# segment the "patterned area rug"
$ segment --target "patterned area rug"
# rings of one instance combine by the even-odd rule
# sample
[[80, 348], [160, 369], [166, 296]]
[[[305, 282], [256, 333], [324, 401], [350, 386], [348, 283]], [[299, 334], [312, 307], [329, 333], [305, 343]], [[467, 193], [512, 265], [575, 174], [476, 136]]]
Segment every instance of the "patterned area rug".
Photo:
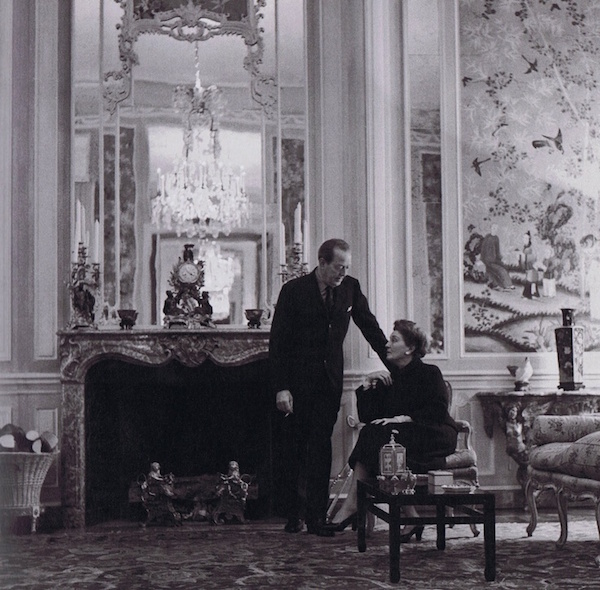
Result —
[[527, 538], [524, 523], [498, 523], [496, 528], [497, 544], [497, 576], [495, 582], [484, 582], [483, 534], [473, 537], [468, 526], [462, 525], [448, 530], [446, 551], [436, 550], [434, 526], [426, 527], [422, 541], [403, 545], [401, 553], [401, 582], [397, 586], [389, 582], [387, 529], [377, 527], [368, 541], [367, 552], [359, 553], [356, 547], [356, 534], [349, 529], [329, 539], [303, 533], [292, 535], [283, 532], [281, 524], [250, 523], [243, 525], [210, 525], [206, 523], [187, 523], [177, 528], [151, 527], [144, 529], [134, 524], [104, 525], [83, 531], [60, 531], [52, 534], [18, 535], [3, 538], [0, 556], [0, 588], [8, 590], [202, 589], [276, 588], [309, 590], [314, 589], [465, 589], [484, 588], [557, 590], [600, 588], [600, 571], [593, 560], [600, 551], [595, 520], [569, 523], [569, 539], [563, 550], [556, 550], [554, 543], [559, 534], [558, 523], [540, 523], [532, 538]]

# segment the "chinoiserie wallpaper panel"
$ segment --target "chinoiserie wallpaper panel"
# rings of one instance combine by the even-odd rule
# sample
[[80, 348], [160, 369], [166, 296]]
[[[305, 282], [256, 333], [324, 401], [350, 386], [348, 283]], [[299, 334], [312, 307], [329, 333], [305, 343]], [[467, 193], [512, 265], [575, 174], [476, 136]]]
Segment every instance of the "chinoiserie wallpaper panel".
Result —
[[600, 350], [600, 91], [600, 3], [593, 0], [460, 0], [460, 78], [462, 183], [464, 331], [466, 352], [540, 352], [554, 350], [554, 328], [561, 323], [560, 308], [575, 308], [575, 323], [586, 326], [586, 350]]

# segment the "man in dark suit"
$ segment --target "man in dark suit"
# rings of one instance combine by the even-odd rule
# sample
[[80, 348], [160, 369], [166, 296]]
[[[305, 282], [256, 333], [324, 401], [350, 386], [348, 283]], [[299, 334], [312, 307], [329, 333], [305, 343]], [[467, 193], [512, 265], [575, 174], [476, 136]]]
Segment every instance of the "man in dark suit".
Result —
[[332, 239], [322, 243], [318, 253], [318, 265], [310, 274], [291, 280], [282, 287], [275, 310], [270, 333], [270, 363], [271, 379], [278, 410], [284, 414], [281, 427], [281, 445], [285, 455], [285, 465], [282, 473], [288, 521], [284, 529], [292, 534], [301, 531], [305, 519], [308, 532], [323, 536], [331, 536], [333, 531], [324, 526], [327, 507], [331, 464], [331, 437], [339, 409], [343, 386], [343, 345], [351, 317], [381, 359], [385, 361], [387, 339], [371, 311], [358, 281], [347, 274], [351, 260], [350, 247], [344, 240]]

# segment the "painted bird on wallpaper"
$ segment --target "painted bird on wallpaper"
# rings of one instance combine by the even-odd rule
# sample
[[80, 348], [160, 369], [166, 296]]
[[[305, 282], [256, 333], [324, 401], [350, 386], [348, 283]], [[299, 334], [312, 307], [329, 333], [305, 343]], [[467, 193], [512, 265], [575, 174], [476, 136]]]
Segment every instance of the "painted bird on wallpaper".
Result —
[[532, 141], [533, 148], [551, 147], [553, 146], [562, 153], [564, 153], [563, 145], [563, 141], [561, 129], [559, 129], [557, 135], [553, 137], [542, 135], [545, 139], [543, 140], [536, 140]]
[[520, 56], [527, 62], [528, 66], [528, 68], [526, 72], [525, 70], [525, 74], [527, 74], [538, 71], [537, 67], [538, 63], [537, 59], [534, 59], [534, 61], [530, 61], [523, 55]]
[[491, 135], [493, 136], [503, 127], [507, 127], [508, 125], [508, 123], [504, 122], [500, 122], [496, 128], [492, 133]]
[[556, 148], [557, 149], [562, 153], [564, 153], [563, 145], [563, 141], [561, 129], [559, 128], [557, 135], [553, 138], [548, 136], [543, 135], [541, 136], [553, 143]]
[[481, 164], [491, 160], [491, 158], [488, 158], [480, 161], [477, 156], [472, 162], [472, 166], [477, 174], [482, 177], [481, 168]]

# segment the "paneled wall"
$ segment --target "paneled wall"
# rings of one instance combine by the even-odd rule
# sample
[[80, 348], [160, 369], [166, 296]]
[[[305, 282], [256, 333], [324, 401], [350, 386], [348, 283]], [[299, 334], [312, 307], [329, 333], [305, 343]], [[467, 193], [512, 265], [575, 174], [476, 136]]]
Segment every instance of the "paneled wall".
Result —
[[[63, 248], [69, 239], [69, 155], [70, 115], [69, 92], [70, 2], [66, 0], [20, 1], [8, 0], [0, 4], [0, 66], [3, 82], [0, 92], [0, 126], [3, 130], [0, 146], [1, 187], [0, 200], [0, 422], [17, 424], [26, 430], [60, 432], [60, 392], [57, 329], [62, 326], [68, 304], [66, 285], [69, 259]], [[58, 467], [55, 463], [48, 475], [42, 498], [49, 503], [59, 503]]]
[[0, 308], [0, 362], [10, 361], [12, 355], [11, 326], [12, 307], [11, 302], [11, 267], [12, 255], [11, 238], [12, 216], [11, 204], [12, 184], [12, 85], [13, 78], [12, 67], [12, 42], [13, 38], [12, 29], [13, 11], [12, 2], [2, 2], [0, 6], [0, 72], [4, 81], [0, 88], [0, 128], [4, 130], [0, 137], [0, 300], [2, 304]]
[[[70, 217], [70, 0], [3, 0], [0, 4], [0, 69], [3, 81], [0, 96], [0, 194], [0, 421], [17, 423], [25, 428], [58, 429], [60, 422], [60, 392], [56, 330], [66, 325], [69, 309], [67, 282], [69, 269]], [[352, 274], [360, 279], [384, 331], [388, 332], [394, 319], [413, 315], [418, 295], [408, 259], [410, 253], [407, 164], [411, 154], [405, 149], [407, 110], [403, 55], [404, 37], [402, 1], [398, 0], [311, 0], [307, 14], [309, 151], [307, 188], [311, 210], [310, 247], [313, 252], [322, 240], [335, 235], [347, 239], [353, 247]], [[492, 440], [484, 434], [482, 412], [475, 393], [484, 390], [512, 389], [513, 382], [506, 368], [524, 355], [463, 352], [463, 253], [461, 152], [458, 2], [441, 0], [440, 7], [443, 49], [441, 127], [442, 189], [443, 198], [445, 354], [434, 359], [455, 388], [454, 414], [470, 421], [474, 429], [482, 485], [500, 492], [518, 491], [515, 464], [506, 456], [504, 435], [497, 429]], [[352, 328], [347, 342], [345, 394], [336, 433], [334, 472], [342, 467], [357, 434], [345, 422], [347, 415], [355, 415], [354, 390], [364, 373], [381, 367], [356, 328]], [[556, 388], [558, 377], [554, 351], [533, 353], [533, 389]], [[586, 387], [599, 387], [597, 352], [585, 357]]]

